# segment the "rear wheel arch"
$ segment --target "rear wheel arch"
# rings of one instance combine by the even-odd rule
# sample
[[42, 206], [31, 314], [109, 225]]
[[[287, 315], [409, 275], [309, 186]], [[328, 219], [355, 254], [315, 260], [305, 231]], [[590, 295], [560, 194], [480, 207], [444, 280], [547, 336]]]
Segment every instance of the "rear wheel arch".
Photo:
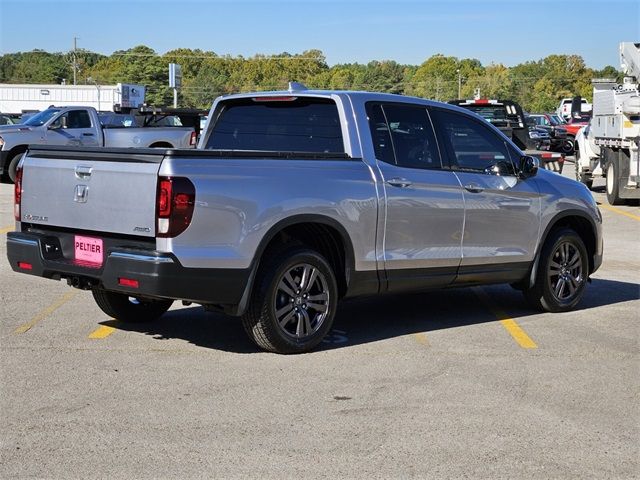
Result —
[[263, 238], [258, 247], [254, 260], [258, 269], [263, 258], [280, 245], [291, 243], [301, 244], [313, 249], [324, 255], [334, 270], [339, 284], [339, 292], [341, 296], [345, 293], [351, 274], [355, 267], [355, 258], [352, 242], [345, 228], [335, 219], [321, 215], [307, 214], [309, 215], [297, 215], [280, 221], [270, 228]]
[[264, 236], [258, 246], [252, 262], [250, 277], [235, 314], [241, 315], [246, 309], [255, 286], [254, 282], [258, 271], [269, 257], [278, 253], [289, 244], [293, 247], [303, 245], [316, 251], [325, 257], [334, 272], [338, 286], [338, 297], [344, 296], [348, 290], [352, 274], [355, 268], [355, 258], [353, 244], [345, 228], [335, 219], [321, 215], [309, 214], [302, 214], [283, 219], [272, 226]]
[[158, 142], [155, 142], [151, 144], [148, 148], [174, 148], [174, 147], [171, 143], [167, 142], [162, 141]]

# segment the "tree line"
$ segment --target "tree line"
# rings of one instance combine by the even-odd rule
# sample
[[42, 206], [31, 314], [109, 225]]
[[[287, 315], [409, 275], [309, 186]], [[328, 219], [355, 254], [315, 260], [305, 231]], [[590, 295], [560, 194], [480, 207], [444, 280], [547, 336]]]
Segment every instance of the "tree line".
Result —
[[283, 53], [271, 56], [233, 57], [199, 49], [180, 48], [161, 54], [142, 44], [127, 50], [119, 50], [108, 56], [85, 50], [78, 50], [74, 53], [51, 53], [41, 50], [0, 55], [0, 83], [72, 83], [75, 62], [78, 84], [114, 84], [118, 82], [144, 84], [147, 88], [147, 103], [155, 105], [170, 105], [174, 96], [168, 86], [168, 63], [177, 63], [182, 66], [183, 82], [179, 95], [179, 106], [208, 108], [217, 95], [248, 91], [285, 89], [289, 81], [302, 82], [310, 88], [363, 90], [411, 95], [443, 101], [458, 98], [472, 98], [477, 88], [483, 97], [517, 100], [526, 111], [537, 112], [550, 111], [556, 108], [561, 98], [578, 95], [592, 99], [591, 78], [620, 77], [620, 73], [611, 65], [599, 71], [588, 67], [580, 55], [551, 55], [539, 60], [526, 62], [510, 67], [494, 63], [484, 66], [480, 60], [435, 54], [419, 65], [403, 65], [391, 60], [373, 61], [366, 64], [353, 63], [328, 66], [322, 50], [308, 50], [298, 54]]

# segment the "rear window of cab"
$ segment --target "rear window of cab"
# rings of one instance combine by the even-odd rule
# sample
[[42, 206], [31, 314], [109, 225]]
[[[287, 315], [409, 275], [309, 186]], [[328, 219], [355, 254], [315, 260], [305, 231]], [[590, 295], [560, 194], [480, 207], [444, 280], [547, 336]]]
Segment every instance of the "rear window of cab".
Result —
[[337, 105], [332, 99], [288, 96], [279, 97], [259, 97], [230, 100], [222, 103], [214, 125], [205, 147], [207, 149], [254, 151], [277, 151], [319, 153], [345, 153], [344, 144]]

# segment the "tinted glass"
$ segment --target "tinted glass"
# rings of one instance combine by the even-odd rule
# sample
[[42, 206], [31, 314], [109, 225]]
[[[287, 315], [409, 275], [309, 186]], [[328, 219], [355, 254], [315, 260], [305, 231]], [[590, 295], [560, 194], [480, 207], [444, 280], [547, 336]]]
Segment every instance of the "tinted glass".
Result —
[[377, 104], [368, 104], [367, 107], [368, 117], [376, 158], [386, 163], [392, 164], [396, 164], [395, 156], [393, 150], [389, 129], [387, 125], [381, 105]]
[[332, 100], [305, 98], [292, 101], [257, 101], [246, 99], [229, 102], [224, 105], [206, 145], [208, 149], [266, 151], [290, 151], [317, 153], [345, 153], [337, 105]]
[[61, 110], [57, 109], [47, 109], [32, 116], [23, 122], [25, 125], [34, 126], [42, 126], [48, 121], [56, 114]]
[[[441, 168], [441, 163], [438, 149], [432, 126], [427, 113], [426, 108], [418, 106], [391, 104], [381, 106], [377, 105], [369, 107], [370, 113], [370, 126], [374, 140], [377, 158], [388, 163], [394, 163], [401, 167], [414, 168]], [[393, 153], [389, 152], [393, 147]]]
[[101, 114], [99, 117], [102, 124], [104, 126], [107, 128], [112, 127], [134, 127], [138, 126], [135, 119], [134, 115], [118, 114]]
[[436, 120], [441, 133], [444, 137], [444, 141], [447, 142], [452, 155], [452, 160], [460, 169], [485, 171], [484, 169], [499, 162], [505, 162], [512, 173], [514, 170], [506, 145], [502, 138], [488, 127], [469, 117], [459, 113], [436, 110]]
[[91, 128], [91, 121], [88, 112], [84, 110], [78, 110], [74, 111], [72, 110], [65, 114], [67, 117], [67, 128], [71, 129], [78, 128]]

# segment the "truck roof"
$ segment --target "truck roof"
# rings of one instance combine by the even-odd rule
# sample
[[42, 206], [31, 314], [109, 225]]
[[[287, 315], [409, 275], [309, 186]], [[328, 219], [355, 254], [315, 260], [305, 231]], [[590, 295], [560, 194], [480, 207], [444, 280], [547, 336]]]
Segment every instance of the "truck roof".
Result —
[[[436, 101], [418, 97], [396, 94], [364, 91], [342, 90], [302, 89], [286, 90], [255, 92], [241, 93], [225, 95], [218, 97], [214, 103], [224, 100], [271, 97], [275, 100], [280, 100], [285, 101], [293, 97], [316, 97], [320, 98], [347, 97], [361, 102], [368, 101], [379, 101], [394, 102], [413, 103], [430, 106], [435, 106], [458, 111], [477, 116], [477, 114], [467, 109], [448, 103]], [[478, 118], [483, 119], [479, 115]]]

